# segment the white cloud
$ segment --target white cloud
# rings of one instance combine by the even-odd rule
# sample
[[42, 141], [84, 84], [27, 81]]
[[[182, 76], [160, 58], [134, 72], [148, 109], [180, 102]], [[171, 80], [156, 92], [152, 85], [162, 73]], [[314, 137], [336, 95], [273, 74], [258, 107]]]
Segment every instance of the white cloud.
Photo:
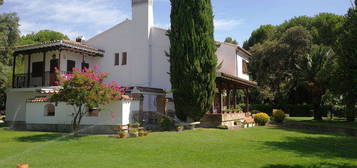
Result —
[[215, 29], [218, 30], [231, 30], [238, 26], [239, 25], [243, 24], [243, 21], [242, 20], [238, 20], [230, 19], [232, 20], [219, 19], [215, 19], [214, 21]]

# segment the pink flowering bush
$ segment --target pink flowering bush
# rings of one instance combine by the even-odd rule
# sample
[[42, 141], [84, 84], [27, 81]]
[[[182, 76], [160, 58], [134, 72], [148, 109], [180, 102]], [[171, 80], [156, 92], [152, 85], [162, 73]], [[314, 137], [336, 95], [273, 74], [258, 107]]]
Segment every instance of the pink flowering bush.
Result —
[[58, 103], [59, 102], [65, 102], [70, 105], [74, 106], [76, 110], [75, 113], [73, 123], [72, 122], [73, 131], [77, 132], [82, 118], [87, 112], [87, 108], [98, 108], [104, 105], [109, 104], [114, 101], [122, 99], [122, 95], [124, 94], [125, 88], [121, 87], [117, 82], [104, 83], [104, 79], [108, 77], [107, 73], [97, 72], [98, 66], [94, 66], [94, 70], [87, 69], [81, 70], [73, 68], [73, 74], [68, 74], [62, 75], [56, 70], [59, 81], [58, 79], [57, 84], [63, 87], [59, 92], [51, 96], [50, 101]]

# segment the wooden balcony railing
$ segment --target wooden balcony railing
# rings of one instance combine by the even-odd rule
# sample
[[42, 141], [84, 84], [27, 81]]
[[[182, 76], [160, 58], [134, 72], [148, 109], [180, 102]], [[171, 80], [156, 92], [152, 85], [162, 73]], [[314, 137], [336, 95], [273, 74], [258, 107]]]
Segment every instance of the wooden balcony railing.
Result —
[[[49, 72], [48, 70], [48, 72], [36, 74], [32, 73], [30, 73], [16, 74], [14, 77], [14, 84], [13, 88], [27, 88], [36, 87], [51, 86], [55, 86], [56, 84], [57, 78], [57, 74], [54, 72]], [[63, 71], [62, 70], [61, 74], [67, 74], [67, 72]]]

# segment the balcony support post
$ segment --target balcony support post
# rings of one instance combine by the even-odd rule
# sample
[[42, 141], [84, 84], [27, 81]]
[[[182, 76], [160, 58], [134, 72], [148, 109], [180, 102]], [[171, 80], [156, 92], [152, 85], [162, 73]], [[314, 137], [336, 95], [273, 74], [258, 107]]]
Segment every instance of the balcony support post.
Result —
[[16, 66], [16, 56], [18, 55], [14, 54], [13, 57], [13, 65], [12, 80], [12, 87], [15, 88], [15, 80]]
[[27, 86], [29, 89], [30, 85], [30, 79], [31, 75], [30, 77], [31, 73], [31, 54], [28, 54], [28, 64], [27, 68], [28, 66], [27, 73]]
[[46, 51], [44, 51], [43, 54], [43, 65], [42, 69], [43, 67], [42, 72], [42, 86], [45, 86], [45, 80], [46, 74], [45, 76], [46, 69], [45, 71], [46, 67]]
[[61, 54], [62, 50], [60, 47], [59, 52], [58, 65], [58, 70], [61, 74]]

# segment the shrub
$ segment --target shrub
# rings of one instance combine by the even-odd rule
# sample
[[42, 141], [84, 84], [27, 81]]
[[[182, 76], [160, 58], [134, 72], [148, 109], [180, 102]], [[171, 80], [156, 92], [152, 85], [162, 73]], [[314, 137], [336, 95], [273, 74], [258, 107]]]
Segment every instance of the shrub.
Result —
[[172, 120], [168, 117], [164, 116], [166, 117], [162, 117], [159, 122], [161, 127], [163, 131], [169, 131], [173, 129], [174, 127], [174, 122], [172, 122]]
[[274, 109], [273, 112], [272, 117], [273, 115], [273, 120], [278, 123], [282, 123], [284, 120], [286, 116], [285, 115], [284, 111], [282, 110]]
[[264, 113], [259, 113], [254, 116], [254, 121], [258, 124], [263, 126], [267, 124], [270, 120], [270, 118], [268, 114]]
[[312, 117], [313, 115], [312, 111], [313, 107], [311, 105], [305, 104], [287, 104], [282, 107], [284, 111], [286, 111], [292, 117]]
[[273, 114], [272, 113], [273, 107], [271, 104], [253, 104], [255, 105], [251, 105], [250, 109], [253, 110], [255, 110], [267, 113], [269, 115]]
[[218, 126], [217, 127], [217, 128], [222, 129], [228, 129], [228, 126], [224, 125], [220, 125]]
[[251, 110], [251, 112], [250, 110], [251, 114], [256, 114], [261, 113], [261, 111], [255, 110]]

